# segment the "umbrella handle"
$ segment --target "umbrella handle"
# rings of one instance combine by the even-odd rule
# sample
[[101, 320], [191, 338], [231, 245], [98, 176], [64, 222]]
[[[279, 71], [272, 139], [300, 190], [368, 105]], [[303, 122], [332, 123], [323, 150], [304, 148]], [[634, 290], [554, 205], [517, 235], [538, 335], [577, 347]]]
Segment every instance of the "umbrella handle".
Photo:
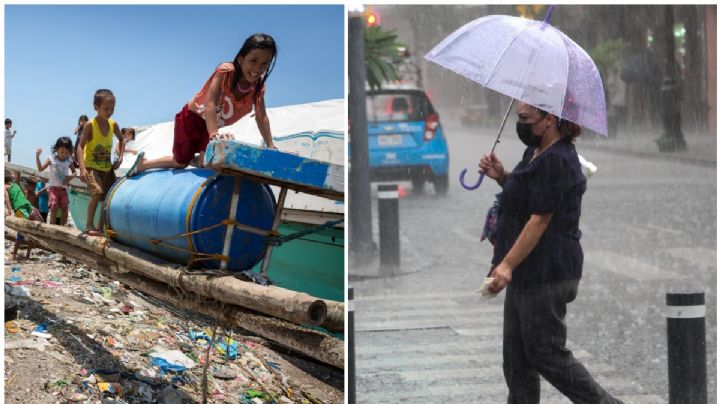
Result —
[[[467, 173], [467, 169], [463, 169], [460, 175], [459, 180], [461, 184], [465, 189], [470, 190], [474, 190], [478, 188], [481, 184], [485, 176], [484, 171], [480, 176], [478, 182], [474, 185], [467, 185], [464, 180], [465, 174]], [[492, 155], [496, 147], [499, 142], [500, 137], [505, 124], [515, 100], [511, 98], [511, 101], [501, 124], [499, 131], [490, 153]]]
[[459, 179], [460, 183], [466, 190], [470, 190], [471, 191], [477, 189], [481, 184], [485, 176], [485, 173], [481, 173], [481, 174], [478, 181], [475, 185], [470, 185], [466, 184], [464, 178], [468, 170], [467, 169], [463, 169], [460, 175]]

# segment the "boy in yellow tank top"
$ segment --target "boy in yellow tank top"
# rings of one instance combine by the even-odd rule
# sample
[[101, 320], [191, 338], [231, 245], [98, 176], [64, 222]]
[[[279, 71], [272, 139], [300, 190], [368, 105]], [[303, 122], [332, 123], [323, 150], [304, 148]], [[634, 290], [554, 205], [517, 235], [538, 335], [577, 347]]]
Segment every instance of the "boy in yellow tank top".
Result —
[[[96, 90], [93, 105], [98, 116], [85, 124], [77, 148], [77, 155], [81, 156], [79, 163], [81, 177], [87, 184], [92, 196], [88, 204], [87, 221], [85, 234], [96, 236], [103, 235], [94, 224], [95, 212], [99, 201], [104, 201], [110, 188], [116, 179], [114, 170], [118, 168], [122, 162], [122, 156], [124, 152], [124, 146], [118, 124], [110, 118], [114, 111], [116, 99], [111, 91], [106, 89]], [[111, 161], [111, 154], [113, 146], [113, 134], [117, 137], [120, 145], [119, 158], [114, 165]], [[103, 219], [101, 214], [99, 228], [103, 227]]]

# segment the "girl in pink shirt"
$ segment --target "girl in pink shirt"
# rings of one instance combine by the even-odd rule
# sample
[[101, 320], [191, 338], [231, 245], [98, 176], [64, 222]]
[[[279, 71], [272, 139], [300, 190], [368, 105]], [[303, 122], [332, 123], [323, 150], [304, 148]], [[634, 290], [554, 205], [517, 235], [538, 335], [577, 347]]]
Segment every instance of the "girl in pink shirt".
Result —
[[233, 61], [220, 64], [198, 93], [191, 99], [175, 117], [173, 155], [145, 161], [140, 154], [138, 160], [128, 172], [128, 176], [151, 168], [186, 168], [196, 153], [200, 153], [199, 166], [203, 166], [205, 150], [210, 139], [219, 137], [218, 130], [234, 123], [244, 116], [253, 111], [258, 128], [265, 142], [266, 147], [275, 148], [264, 103], [265, 83], [274, 67], [277, 55], [277, 49], [274, 39], [266, 34], [258, 33], [247, 38]]

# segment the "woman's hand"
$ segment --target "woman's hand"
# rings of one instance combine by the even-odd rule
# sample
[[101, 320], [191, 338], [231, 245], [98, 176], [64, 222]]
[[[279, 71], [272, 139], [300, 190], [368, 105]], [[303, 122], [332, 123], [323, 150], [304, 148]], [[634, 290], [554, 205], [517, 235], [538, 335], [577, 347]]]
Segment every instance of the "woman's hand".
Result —
[[512, 276], [512, 268], [508, 264], [503, 261], [498, 265], [494, 268], [490, 275], [493, 279], [492, 283], [488, 286], [488, 290], [493, 293], [499, 293], [503, 289], [511, 282]]
[[501, 161], [497, 157], [494, 152], [490, 155], [485, 154], [480, 161], [479, 166], [479, 173], [485, 173], [485, 175], [499, 182], [499, 183], [504, 179], [505, 173], [504, 168]]

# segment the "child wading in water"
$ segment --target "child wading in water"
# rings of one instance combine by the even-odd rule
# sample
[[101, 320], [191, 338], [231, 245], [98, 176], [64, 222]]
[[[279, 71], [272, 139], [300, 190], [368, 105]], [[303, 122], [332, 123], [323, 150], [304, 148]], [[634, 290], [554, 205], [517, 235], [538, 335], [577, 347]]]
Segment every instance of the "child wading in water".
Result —
[[48, 186], [49, 198], [49, 209], [51, 220], [51, 224], [55, 224], [58, 209], [60, 209], [61, 215], [60, 225], [64, 226], [67, 222], [69, 200], [66, 186], [73, 177], [68, 175], [68, 171], [71, 170], [74, 176], [75, 172], [72, 159], [73, 147], [72, 140], [68, 137], [60, 137], [56, 142], [52, 149], [52, 155], [42, 164], [40, 160], [40, 156], [42, 152], [42, 148], [36, 149], [36, 162], [38, 171], [41, 172], [49, 167], [49, 182]]
[[[110, 118], [114, 112], [116, 99], [111, 91], [106, 89], [96, 90], [93, 103], [97, 116], [85, 124], [77, 149], [81, 177], [87, 184], [92, 193], [92, 197], [88, 204], [87, 221], [85, 233], [94, 236], [102, 235], [94, 223], [94, 217], [98, 202], [103, 201], [116, 178], [114, 171], [122, 162], [122, 156], [124, 152], [124, 147], [118, 124]], [[112, 165], [111, 159], [113, 140], [113, 133], [117, 137], [120, 147], [118, 160]], [[103, 226], [103, 220], [101, 215], [99, 226]]]
[[198, 166], [204, 166], [204, 153], [210, 138], [219, 138], [218, 129], [234, 123], [254, 109], [257, 126], [265, 142], [266, 147], [275, 148], [264, 103], [265, 83], [273, 69], [276, 60], [277, 50], [274, 39], [266, 34], [258, 33], [247, 38], [233, 61], [220, 64], [198, 93], [191, 99], [175, 117], [173, 155], [151, 160], [145, 160], [139, 155], [135, 165], [128, 172], [128, 176], [151, 168], [186, 168], [196, 154], [200, 153]]

